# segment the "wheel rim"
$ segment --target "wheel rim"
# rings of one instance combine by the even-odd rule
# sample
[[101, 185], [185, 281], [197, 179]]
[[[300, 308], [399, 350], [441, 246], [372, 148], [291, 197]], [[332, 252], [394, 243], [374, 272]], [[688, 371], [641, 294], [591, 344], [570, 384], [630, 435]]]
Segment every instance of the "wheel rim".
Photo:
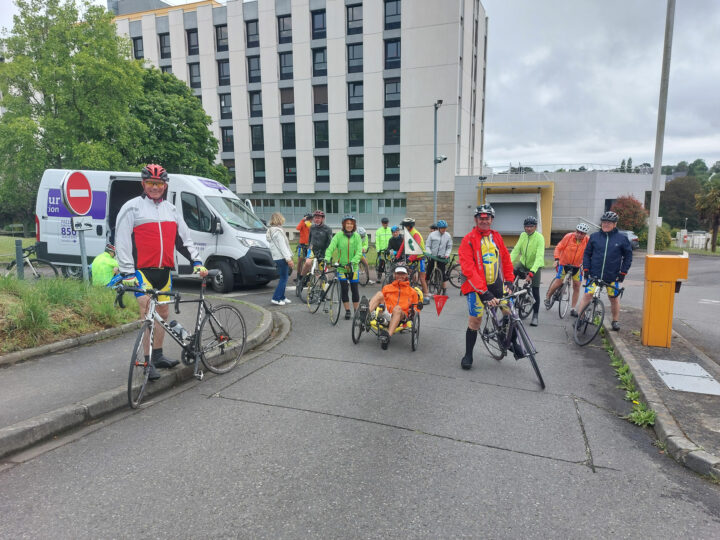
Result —
[[247, 336], [244, 319], [238, 309], [233, 306], [222, 305], [213, 309], [204, 320], [200, 328], [200, 347], [202, 363], [211, 371], [215, 373], [226, 373], [236, 366], [244, 352]]
[[489, 309], [486, 308], [479, 331], [480, 337], [489, 354], [498, 361], [502, 359], [505, 353], [498, 341], [498, 334], [499, 330]]
[[570, 288], [565, 283], [560, 293], [559, 298], [558, 310], [560, 318], [564, 318], [567, 313], [569, 305], [570, 295]]

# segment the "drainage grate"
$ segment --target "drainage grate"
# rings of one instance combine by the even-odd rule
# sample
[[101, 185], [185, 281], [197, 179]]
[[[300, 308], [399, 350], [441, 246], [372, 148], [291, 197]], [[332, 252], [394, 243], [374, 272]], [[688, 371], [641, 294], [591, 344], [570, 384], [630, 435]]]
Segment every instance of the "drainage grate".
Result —
[[720, 383], [717, 381], [697, 363], [683, 362], [654, 359], [649, 359], [649, 361], [663, 381], [671, 390], [713, 395], [720, 395]]

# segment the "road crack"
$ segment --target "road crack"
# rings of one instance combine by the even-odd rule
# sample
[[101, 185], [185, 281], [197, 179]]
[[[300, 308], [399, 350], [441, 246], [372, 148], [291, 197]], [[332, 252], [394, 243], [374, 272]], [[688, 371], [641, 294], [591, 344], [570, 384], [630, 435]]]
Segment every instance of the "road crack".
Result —
[[591, 469], [593, 473], [597, 473], [595, 466], [593, 462], [593, 458], [592, 453], [587, 435], [584, 424], [581, 414], [579, 410], [579, 400], [573, 396], [572, 398], [581, 430], [585, 446], [586, 459], [583, 463]]

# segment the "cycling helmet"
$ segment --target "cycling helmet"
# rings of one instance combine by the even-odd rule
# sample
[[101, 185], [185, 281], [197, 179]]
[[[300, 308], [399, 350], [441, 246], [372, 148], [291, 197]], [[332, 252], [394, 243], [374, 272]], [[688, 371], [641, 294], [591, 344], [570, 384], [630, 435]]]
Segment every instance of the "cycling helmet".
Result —
[[149, 164], [141, 170], [141, 176], [142, 180], [147, 180], [151, 179], [160, 180], [164, 182], [168, 182], [169, 178], [167, 172], [162, 166], [154, 164]]
[[537, 226], [538, 222], [536, 217], [532, 216], [529, 216], [525, 218], [524, 222], [524, 226]]
[[351, 221], [356, 222], [356, 218], [351, 214], [345, 214], [342, 219], [342, 223], [343, 223], [348, 220], [353, 220]]
[[585, 223], [579, 223], [576, 228], [577, 231], [587, 234], [589, 233], [589, 226]]
[[388, 224], [389, 222], [389, 218], [385, 217], [384, 216], [381, 220], [381, 223], [384, 224]]
[[325, 215], [324, 211], [320, 210], [316, 210], [313, 214], [314, 217], [320, 217], [324, 218], [325, 216]]
[[618, 221], [618, 215], [614, 212], [610, 211], [606, 211], [601, 217], [601, 221], [607, 221], [615, 223]]
[[304, 219], [308, 220], [312, 218], [312, 214], [308, 213], [304, 215]]
[[488, 204], [483, 204], [485, 205], [478, 206], [476, 207], [474, 215], [476, 217], [482, 214], [487, 214], [491, 217], [494, 218], [495, 216], [495, 212], [493, 208], [493, 207]]
[[415, 220], [411, 218], [407, 217], [401, 221], [401, 225], [404, 227], [408, 227], [410, 228], [414, 227], [415, 223]]
[[115, 254], [116, 250], [115, 246], [111, 243], [107, 242], [105, 247], [105, 251], [111, 251]]
[[447, 228], [448, 226], [447, 222], [444, 220], [439, 220], [437, 223], [437, 227], [440, 228]]
[[359, 227], [357, 231], [360, 235], [360, 236], [364, 238], [366, 235], [367, 234], [365, 229], [363, 227]]
[[433, 230], [437, 230], [438, 228], [438, 227], [436, 223], [432, 223], [430, 226], [430, 229]]
[[391, 228], [391, 232], [393, 232], [393, 233], [400, 230], [400, 227], [398, 226], [392, 226]]

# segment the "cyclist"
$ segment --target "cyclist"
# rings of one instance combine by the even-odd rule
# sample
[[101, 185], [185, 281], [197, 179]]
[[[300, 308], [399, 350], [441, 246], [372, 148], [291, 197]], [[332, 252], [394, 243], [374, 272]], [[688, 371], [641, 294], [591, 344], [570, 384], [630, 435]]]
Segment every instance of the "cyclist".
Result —
[[345, 310], [345, 320], [351, 319], [348, 288], [351, 287], [353, 307], [357, 310], [359, 299], [359, 291], [358, 287], [359, 279], [358, 267], [362, 256], [362, 240], [357, 231], [356, 219], [353, 215], [347, 214], [342, 219], [342, 230], [336, 233], [325, 252], [325, 260], [330, 261], [334, 252], [338, 251], [338, 261], [342, 265], [338, 270], [338, 276], [341, 292], [341, 297]]
[[312, 223], [312, 214], [308, 213], [303, 218], [296, 227], [296, 230], [299, 231], [299, 237], [297, 251], [298, 260], [296, 277], [295, 281], [296, 285], [299, 280], [300, 273], [308, 254], [309, 240], [309, 234]]
[[93, 285], [107, 286], [115, 275], [119, 274], [119, 268], [117, 260], [115, 258], [116, 250], [113, 244], [107, 242], [104, 252], [94, 258], [91, 267], [92, 281]]
[[533, 308], [533, 314], [530, 326], [538, 326], [538, 316], [540, 304], [540, 270], [544, 264], [544, 249], [545, 243], [543, 235], [537, 231], [537, 218], [533, 216], [528, 216], [524, 221], [524, 231], [520, 236], [517, 243], [511, 253], [511, 259], [516, 272], [519, 270], [527, 274], [527, 281], [532, 280], [531, 290], [535, 301]]
[[[614, 212], [608, 211], [601, 216], [601, 230], [590, 235], [583, 257], [583, 273], [588, 280], [585, 289], [585, 293], [578, 307], [579, 314], [590, 302], [596, 286], [591, 283], [589, 278], [595, 277], [609, 283], [614, 287], [619, 288], [619, 284], [624, 280], [632, 263], [632, 248], [628, 238], [617, 230], [618, 215]], [[613, 331], [619, 331], [620, 327], [619, 318], [620, 308], [617, 290], [608, 286], [607, 291], [610, 302], [612, 319], [611, 326]]]
[[551, 298], [554, 293], [561, 285], [566, 274], [569, 273], [573, 276], [573, 288], [571, 316], [577, 317], [577, 312], [575, 308], [579, 297], [581, 277], [580, 268], [582, 264], [584, 251], [588, 241], [589, 226], [585, 223], [580, 222], [577, 226], [575, 232], [567, 233], [554, 249], [554, 264], [556, 271], [556, 275], [549, 288], [545, 300], [545, 305], [548, 309], [551, 304]]
[[430, 233], [427, 244], [428, 252], [433, 256], [444, 260], [439, 262], [432, 258], [428, 260], [427, 269], [428, 274], [432, 275], [433, 270], [436, 264], [441, 271], [443, 276], [442, 291], [443, 296], [446, 292], [447, 286], [447, 278], [446, 269], [447, 261], [452, 251], [453, 240], [451, 235], [447, 231], [447, 222], [441, 219], [437, 223], [438, 230]]
[[[428, 291], [426, 280], [426, 264], [424, 256], [413, 255], [409, 255], [407, 259], [409, 263], [418, 268], [418, 273], [424, 297], [423, 302], [426, 306], [429, 302]], [[415, 227], [415, 220], [411, 218], [407, 217], [402, 220], [401, 224], [404, 230], [404, 234], [412, 238], [417, 244], [425, 253], [425, 244], [422, 236]], [[404, 248], [404, 242], [397, 254], [398, 259], [403, 256]]]
[[[118, 212], [115, 235], [119, 270], [123, 277], [123, 285], [153, 288], [169, 292], [172, 286], [171, 273], [175, 266], [175, 249], [193, 263], [193, 272], [205, 277], [208, 272], [202, 263], [187, 226], [174, 205], [166, 200], [169, 176], [161, 165], [149, 164], [141, 170], [143, 194], [126, 202]], [[173, 368], [179, 361], [164, 357], [162, 348], [165, 332], [159, 324], [155, 324], [151, 355], [146, 355], [146, 360], [150, 360], [150, 379], [154, 380], [160, 377], [155, 368]], [[140, 319], [144, 319], [149, 303], [149, 298], [141, 293], [135, 293], [140, 309]], [[157, 305], [157, 312], [165, 321], [169, 313], [169, 304]], [[160, 296], [159, 300], [168, 300], [168, 296]]]
[[313, 253], [305, 260], [296, 289], [296, 295], [299, 296], [302, 289], [307, 283], [309, 279], [308, 273], [312, 265], [312, 259], [316, 257], [321, 260], [331, 240], [333, 234], [331, 228], [324, 223], [325, 219], [325, 215], [324, 211], [318, 209], [313, 214], [313, 223], [310, 228], [309, 235], [309, 250]]
[[385, 322], [389, 329], [380, 331], [381, 348], [387, 349], [390, 338], [400, 324], [408, 319], [410, 306], [421, 302], [422, 297], [418, 289], [410, 286], [407, 267], [399, 266], [394, 269], [394, 281], [385, 286], [370, 299], [369, 310], [370, 317], [381, 303], [385, 303], [385, 310], [381, 316], [385, 318]]
[[388, 242], [388, 249], [393, 258], [396, 259], [398, 258], [398, 253], [402, 248], [404, 244], [404, 239], [399, 226], [392, 226], [391, 231], [392, 236]]
[[504, 296], [503, 281], [510, 288], [514, 279], [513, 267], [509, 253], [500, 234], [490, 228], [496, 212], [488, 203], [477, 207], [474, 214], [475, 226], [462, 240], [459, 250], [459, 258], [462, 272], [467, 278], [462, 285], [461, 292], [466, 295], [469, 312], [468, 327], [466, 331], [466, 350], [461, 362], [461, 367], [466, 370], [471, 368], [473, 361], [472, 353], [477, 337], [477, 331], [480, 327], [484, 309], [484, 303], [493, 307], [499, 305], [498, 297]]
[[377, 270], [377, 279], [379, 283], [382, 279], [382, 275], [385, 270], [385, 263], [384, 252], [386, 252], [388, 248], [388, 243], [392, 235], [391, 229], [389, 227], [389, 218], [384, 216], [381, 220], [381, 227], [376, 230], [375, 237], [376, 238], [375, 245], [378, 259]]
[[[366, 229], [362, 227], [358, 227], [357, 231], [360, 235], [362, 242], [362, 259], [365, 263], [369, 270], [369, 266], [367, 260], [367, 255], [369, 248], [369, 235], [366, 230]], [[368, 284], [372, 284], [375, 282], [369, 279], [368, 280]]]

